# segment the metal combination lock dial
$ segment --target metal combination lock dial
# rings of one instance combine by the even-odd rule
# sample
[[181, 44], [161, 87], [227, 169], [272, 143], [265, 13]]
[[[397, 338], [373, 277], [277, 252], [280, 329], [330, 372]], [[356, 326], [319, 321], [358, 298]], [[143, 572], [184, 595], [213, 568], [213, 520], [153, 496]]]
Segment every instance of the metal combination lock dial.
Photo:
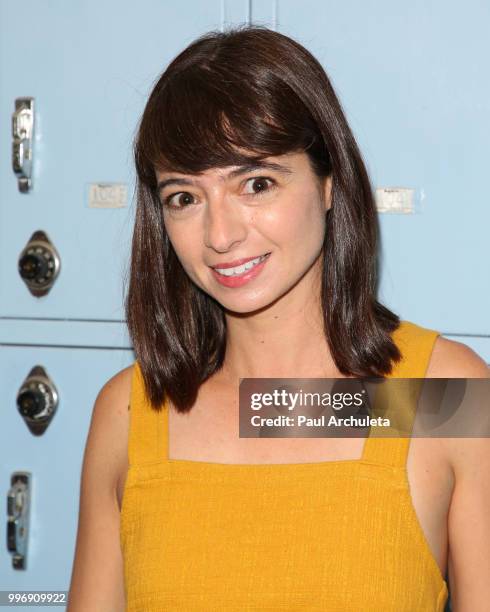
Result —
[[59, 255], [56, 249], [49, 239], [45, 232], [39, 230], [33, 233], [29, 241], [19, 256], [18, 265], [18, 272], [32, 294], [37, 297], [41, 297], [47, 294], [53, 285], [59, 273], [61, 265]]
[[17, 407], [27, 426], [34, 435], [42, 435], [45, 431], [50, 423], [56, 411], [58, 404], [58, 392], [53, 382], [47, 374], [44, 368], [38, 365], [32, 368], [22, 385], [17, 395]]

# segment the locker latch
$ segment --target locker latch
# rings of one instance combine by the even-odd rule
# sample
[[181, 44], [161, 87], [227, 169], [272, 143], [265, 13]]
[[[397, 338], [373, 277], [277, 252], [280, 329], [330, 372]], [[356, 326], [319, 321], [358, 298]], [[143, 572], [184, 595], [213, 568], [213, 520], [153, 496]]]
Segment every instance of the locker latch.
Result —
[[11, 487], [8, 492], [7, 499], [7, 546], [9, 551], [12, 555], [12, 565], [14, 569], [26, 569], [27, 559], [27, 550], [29, 530], [30, 503], [31, 485], [31, 474], [28, 472], [14, 472], [11, 476]]
[[29, 191], [32, 187], [33, 144], [34, 140], [34, 98], [30, 97], [23, 97], [15, 99], [15, 110], [12, 116], [12, 134], [13, 138], [12, 147], [12, 163], [13, 169], [18, 178], [18, 185], [19, 191], [25, 193]]

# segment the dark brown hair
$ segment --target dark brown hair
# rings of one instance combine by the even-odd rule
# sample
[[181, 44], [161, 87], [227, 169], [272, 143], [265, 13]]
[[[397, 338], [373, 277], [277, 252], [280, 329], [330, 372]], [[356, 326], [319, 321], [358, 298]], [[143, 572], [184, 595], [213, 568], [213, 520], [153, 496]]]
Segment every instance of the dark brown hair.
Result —
[[222, 366], [226, 344], [226, 323], [222, 306], [192, 282], [181, 265], [166, 234], [154, 168], [164, 168], [186, 173], [198, 173], [210, 168], [240, 165], [294, 151], [306, 151], [317, 178], [332, 177], [332, 205], [326, 216], [321, 294], [325, 337], [337, 367], [344, 375], [381, 377], [392, 372], [392, 363], [402, 357], [390, 334], [400, 325], [400, 318], [376, 300], [377, 215], [368, 174], [336, 94], [321, 64], [297, 41], [262, 26], [239, 26], [224, 32], [212, 31], [197, 38], [169, 64], [154, 86], [143, 113], [134, 144], [137, 207], [132, 245], [129, 288], [125, 303], [128, 328], [151, 406], [159, 411], [167, 393], [177, 410], [184, 412], [192, 408], [200, 385]]

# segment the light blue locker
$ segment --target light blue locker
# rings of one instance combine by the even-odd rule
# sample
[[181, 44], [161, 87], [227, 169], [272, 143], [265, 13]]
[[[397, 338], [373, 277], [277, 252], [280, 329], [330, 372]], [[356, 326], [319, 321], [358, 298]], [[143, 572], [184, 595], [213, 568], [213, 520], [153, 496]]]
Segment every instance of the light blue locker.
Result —
[[[148, 94], [155, 79], [173, 57], [202, 32], [249, 20], [249, 2], [228, 0], [171, 2], [152, 0], [121, 3], [114, 0], [67, 2], [61, 0], [27, 1], [0, 0], [0, 114], [0, 241], [1, 247], [0, 378], [4, 395], [0, 433], [0, 477], [3, 495], [0, 514], [4, 535], [7, 521], [6, 500], [12, 472], [26, 471], [32, 474], [30, 518], [26, 570], [15, 570], [3, 539], [0, 555], [0, 590], [68, 590], [76, 537], [81, 463], [93, 404], [99, 388], [114, 374], [131, 363], [134, 359], [124, 320], [123, 299], [132, 232], [134, 175], [131, 143]], [[56, 385], [60, 403], [49, 427], [42, 436], [33, 436], [17, 411], [16, 396], [28, 372], [40, 363]], [[48, 295], [33, 297], [18, 274], [18, 258], [34, 231], [44, 230], [61, 257], [60, 272]], [[12, 141], [11, 120], [16, 98], [28, 96], [35, 99], [32, 191], [21, 194], [12, 167]], [[126, 207], [89, 207], [90, 186], [113, 182], [121, 194], [127, 192]], [[31, 610], [26, 605], [17, 610]]]
[[488, 59], [490, 46], [486, 33], [490, 22], [490, 5], [480, 0], [472, 0], [463, 7], [440, 0], [417, 0], [409, 4], [384, 0], [330, 2], [282, 0], [258, 1], [252, 2], [252, 20], [270, 25], [304, 44], [323, 64], [338, 94], [367, 165], [374, 187], [404, 187], [414, 189], [414, 214], [380, 213], [381, 257], [379, 294], [382, 301], [403, 318], [442, 332], [446, 337], [465, 343], [490, 363], [490, 278], [486, 245], [490, 216], [486, 183], [490, 144]]

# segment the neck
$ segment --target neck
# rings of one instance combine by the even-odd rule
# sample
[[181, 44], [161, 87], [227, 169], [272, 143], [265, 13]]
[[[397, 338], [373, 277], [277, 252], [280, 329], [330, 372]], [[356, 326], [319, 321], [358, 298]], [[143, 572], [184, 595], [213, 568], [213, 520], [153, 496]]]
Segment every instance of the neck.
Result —
[[221, 371], [224, 376], [235, 381], [239, 378], [285, 378], [332, 377], [341, 376], [334, 363], [323, 332], [323, 318], [319, 290], [315, 296], [309, 291], [293, 291], [260, 312], [243, 314], [227, 313], [227, 343], [224, 363]]

